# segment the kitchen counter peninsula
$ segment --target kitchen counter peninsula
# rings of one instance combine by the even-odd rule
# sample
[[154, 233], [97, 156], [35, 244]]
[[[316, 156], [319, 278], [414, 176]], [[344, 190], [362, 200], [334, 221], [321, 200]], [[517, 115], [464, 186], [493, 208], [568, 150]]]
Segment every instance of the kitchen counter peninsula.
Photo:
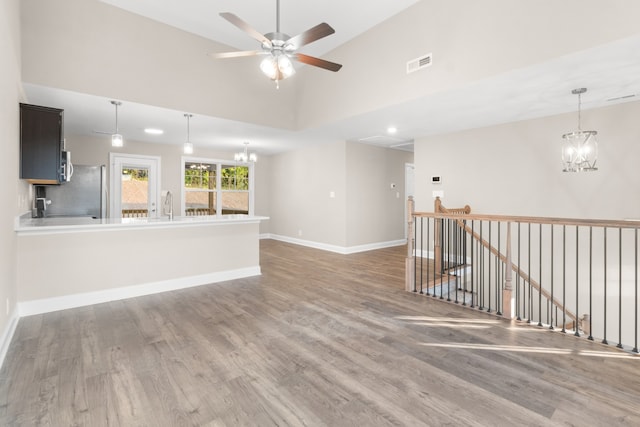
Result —
[[29, 315], [105, 302], [253, 276], [260, 275], [259, 250], [260, 222], [269, 218], [260, 216], [236, 215], [219, 216], [197, 216], [152, 218], [96, 219], [87, 217], [17, 218], [15, 226], [18, 248], [17, 255], [18, 305], [21, 316]]

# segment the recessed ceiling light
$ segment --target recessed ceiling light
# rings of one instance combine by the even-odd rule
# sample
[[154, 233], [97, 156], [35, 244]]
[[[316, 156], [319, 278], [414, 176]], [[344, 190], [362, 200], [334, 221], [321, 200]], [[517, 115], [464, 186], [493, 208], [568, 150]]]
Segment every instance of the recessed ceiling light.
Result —
[[391, 126], [387, 128], [387, 133], [390, 134], [395, 134], [397, 132], [397, 128], [392, 126]]
[[161, 129], [149, 128], [144, 129], [145, 133], [155, 135], [161, 135], [165, 132]]

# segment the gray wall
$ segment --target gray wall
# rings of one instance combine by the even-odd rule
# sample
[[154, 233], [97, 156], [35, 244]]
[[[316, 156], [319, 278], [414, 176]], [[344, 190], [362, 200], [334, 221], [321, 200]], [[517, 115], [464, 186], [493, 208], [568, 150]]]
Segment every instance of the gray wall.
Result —
[[[445, 191], [444, 206], [459, 207], [469, 204], [476, 213], [600, 219], [640, 219], [640, 170], [637, 165], [640, 154], [640, 128], [637, 123], [640, 116], [640, 102], [630, 102], [611, 107], [582, 111], [582, 128], [598, 131], [599, 147], [598, 171], [585, 173], [563, 173], [560, 158], [561, 135], [577, 128], [577, 117], [575, 113], [420, 139], [415, 144], [416, 190], [416, 209], [423, 211], [433, 211], [432, 190]], [[440, 185], [431, 185], [432, 175], [440, 175], [444, 182]]]

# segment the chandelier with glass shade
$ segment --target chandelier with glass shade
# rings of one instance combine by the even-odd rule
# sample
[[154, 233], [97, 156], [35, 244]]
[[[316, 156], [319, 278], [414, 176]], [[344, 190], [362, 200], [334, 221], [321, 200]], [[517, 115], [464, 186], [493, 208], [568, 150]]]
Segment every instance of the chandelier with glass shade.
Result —
[[571, 172], [594, 171], [598, 169], [596, 165], [598, 154], [597, 132], [592, 130], [586, 131], [582, 130], [581, 125], [581, 95], [587, 91], [585, 87], [572, 90], [572, 94], [578, 95], [578, 130], [563, 135], [562, 150], [562, 154], [563, 172]]

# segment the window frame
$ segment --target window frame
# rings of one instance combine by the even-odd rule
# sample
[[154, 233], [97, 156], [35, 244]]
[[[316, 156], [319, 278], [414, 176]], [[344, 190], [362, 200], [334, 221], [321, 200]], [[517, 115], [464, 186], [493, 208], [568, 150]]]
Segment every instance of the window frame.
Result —
[[[255, 164], [252, 162], [240, 162], [233, 160], [216, 159], [199, 157], [183, 156], [181, 158], [181, 208], [180, 206], [181, 216], [186, 216], [186, 194], [188, 191], [185, 187], [185, 163], [202, 163], [216, 166], [216, 188], [212, 190], [205, 190], [216, 194], [216, 201], [216, 214], [211, 216], [223, 217], [222, 208], [222, 194], [225, 192], [247, 192], [249, 196], [249, 201], [248, 216], [254, 216], [255, 209], [254, 202]], [[224, 190], [222, 187], [222, 170], [223, 166], [243, 166], [248, 167], [249, 178], [248, 183], [248, 190]], [[192, 191], [206, 191], [200, 189]]]

